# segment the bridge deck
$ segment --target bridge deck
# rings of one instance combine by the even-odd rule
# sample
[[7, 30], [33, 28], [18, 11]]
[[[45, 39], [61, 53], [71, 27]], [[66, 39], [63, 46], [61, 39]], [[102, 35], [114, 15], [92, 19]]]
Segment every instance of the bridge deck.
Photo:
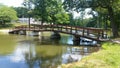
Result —
[[23, 30], [26, 31], [39, 31], [37, 32], [46, 31], [55, 31], [68, 34], [74, 35], [87, 38], [90, 39], [98, 41], [103, 41], [103, 39], [105, 39], [107, 35], [104, 33], [106, 33], [104, 29], [98, 28], [88, 28], [75, 26], [61, 25], [45, 25], [31, 24], [30, 28], [26, 26], [20, 26], [16, 27], [13, 29], [11, 29], [13, 30], [8, 33], [14, 33], [14, 32]]

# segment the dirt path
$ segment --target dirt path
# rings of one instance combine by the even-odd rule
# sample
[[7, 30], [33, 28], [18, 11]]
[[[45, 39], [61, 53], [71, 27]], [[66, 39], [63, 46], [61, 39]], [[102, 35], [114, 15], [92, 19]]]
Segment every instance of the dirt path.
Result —
[[120, 45], [120, 38], [115, 38], [117, 39], [112, 39], [112, 42], [119, 43]]

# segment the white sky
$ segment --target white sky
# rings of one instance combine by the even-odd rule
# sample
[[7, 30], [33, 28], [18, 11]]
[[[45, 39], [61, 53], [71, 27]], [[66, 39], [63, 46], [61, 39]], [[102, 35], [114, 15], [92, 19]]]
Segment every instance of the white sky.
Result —
[[[85, 14], [83, 18], [83, 19], [88, 18], [94, 17], [92, 15], [88, 15], [87, 12], [88, 12], [92, 9], [87, 8], [89, 9], [85, 9]], [[80, 18], [81, 15], [79, 11], [79, 13], [75, 12], [73, 12], [74, 18]]]
[[8, 6], [15, 6], [13, 7], [23, 6], [20, 4], [22, 4], [24, 0], [0, 0], [0, 4], [1, 3]]
[[[22, 4], [24, 0], [0, 0], [0, 3], [4, 4], [4, 5], [17, 7], [20, 6], [24, 6]], [[76, 12], [74, 12], [74, 17], [77, 18], [81, 15], [80, 14]], [[93, 17], [90, 15], [86, 15], [85, 19], [86, 18]]]

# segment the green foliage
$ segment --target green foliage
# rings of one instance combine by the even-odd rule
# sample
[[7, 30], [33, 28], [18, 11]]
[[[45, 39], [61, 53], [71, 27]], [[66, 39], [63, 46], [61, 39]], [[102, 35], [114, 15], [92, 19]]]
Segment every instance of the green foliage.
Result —
[[36, 18], [42, 22], [43, 24], [43, 22], [54, 23], [59, 23], [57, 24], [61, 23], [59, 24], [65, 23], [69, 23], [69, 18], [68, 20], [69, 17], [67, 13], [66, 13], [62, 7], [62, 1], [60, 0], [34, 0], [29, 2], [33, 2], [32, 3], [34, 6], [33, 13], [35, 18]]
[[95, 27], [96, 25], [96, 20], [92, 19], [90, 20], [89, 21], [86, 25], [86, 27]]
[[17, 20], [18, 19], [16, 14], [17, 14], [15, 10], [11, 8], [4, 6], [0, 8], [0, 24], [4, 24], [13, 20]]
[[56, 24], [68, 24], [69, 22], [69, 15], [66, 13], [60, 13], [55, 15], [56, 19], [56, 22], [55, 20]]
[[17, 13], [17, 17], [22, 18], [23, 17], [27, 18], [28, 16], [28, 9], [23, 7], [12, 7]]
[[119, 7], [120, 9], [119, 3], [120, 5], [120, 0], [64, 0], [64, 8], [68, 11], [69, 11], [73, 10], [79, 12], [83, 10], [81, 9], [91, 8], [95, 11], [98, 12], [98, 19], [99, 17], [98, 21], [99, 20], [98, 24], [100, 25], [100, 24], [106, 27], [106, 24], [103, 23], [107, 23], [107, 20], [109, 20], [111, 25], [112, 31], [114, 37], [118, 37], [119, 36], [118, 31], [119, 26], [117, 25], [119, 25], [118, 21], [119, 23], [119, 19], [118, 16], [120, 11]]

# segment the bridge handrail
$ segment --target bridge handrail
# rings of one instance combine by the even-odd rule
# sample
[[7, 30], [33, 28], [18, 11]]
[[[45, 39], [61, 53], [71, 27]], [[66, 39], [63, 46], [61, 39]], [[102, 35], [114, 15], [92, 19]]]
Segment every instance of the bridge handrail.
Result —
[[106, 30], [99, 28], [86, 27], [74, 26], [67, 25], [53, 24], [47, 24], [43, 25], [37, 24], [31, 24], [30, 29], [29, 26], [21, 25], [23, 26], [18, 26], [13, 29], [14, 30], [18, 29], [19, 30], [31, 30], [44, 31], [56, 31], [65, 32], [71, 34], [69, 33], [74, 34], [73, 31], [75, 31], [75, 34], [78, 35], [77, 33], [81, 31], [83, 33], [81, 34], [82, 36], [86, 35], [86, 37], [90, 35], [91, 34], [92, 34], [96, 35], [99, 40], [99, 37], [103, 36], [102, 37], [105, 35], [104, 32]]
[[99, 28], [87, 27], [74, 26], [68, 25], [55, 24], [50, 25], [50, 24], [41, 25], [39, 24], [31, 24], [31, 26], [39, 26], [37, 27], [42, 26], [50, 26], [54, 27], [58, 26], [59, 28], [59, 26], [66, 27], [66, 26], [70, 28], [70, 27], [75, 28], [83, 29], [92, 30], [98, 30], [103, 31], [105, 29]]

